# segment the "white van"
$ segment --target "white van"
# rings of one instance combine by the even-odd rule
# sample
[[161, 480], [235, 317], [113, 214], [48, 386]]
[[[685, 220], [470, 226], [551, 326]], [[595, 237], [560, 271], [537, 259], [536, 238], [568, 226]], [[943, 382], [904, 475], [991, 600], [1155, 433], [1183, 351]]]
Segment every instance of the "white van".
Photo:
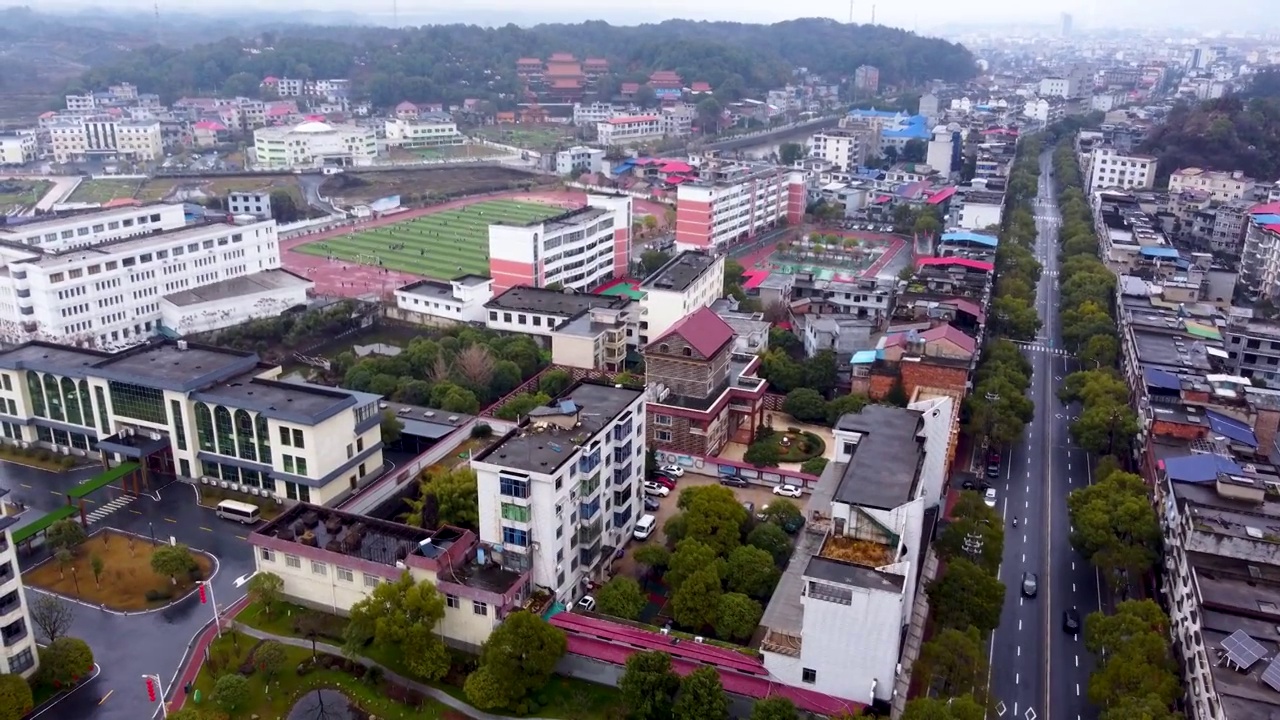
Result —
[[656, 525], [656, 516], [649, 514], [644, 514], [637, 522], [633, 534], [634, 539], [643, 541], [650, 537]]
[[260, 511], [256, 505], [232, 500], [224, 500], [217, 505], [216, 512], [219, 518], [234, 520], [246, 524], [256, 524], [260, 519]]

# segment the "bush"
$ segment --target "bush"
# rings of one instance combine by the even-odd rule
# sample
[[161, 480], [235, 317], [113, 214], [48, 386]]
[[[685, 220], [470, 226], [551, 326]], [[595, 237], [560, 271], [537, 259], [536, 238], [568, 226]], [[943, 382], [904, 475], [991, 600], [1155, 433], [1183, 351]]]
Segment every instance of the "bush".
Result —
[[816, 476], [820, 476], [829, 462], [827, 458], [823, 457], [814, 457], [802, 463], [800, 470], [804, 473]]
[[306, 610], [297, 614], [293, 621], [293, 628], [296, 635], [309, 638], [309, 634], [314, 633], [317, 638], [332, 640], [340, 644], [345, 642], [344, 632], [345, 622], [342, 618], [322, 613]]
[[254, 657], [258, 650], [266, 640], [258, 640], [251, 648], [238, 668], [238, 672], [246, 677], [252, 675], [255, 670], [255, 666]]
[[487, 439], [493, 435], [493, 429], [488, 423], [478, 423], [473, 426], [470, 433], [470, 437], [474, 439]]
[[76, 463], [75, 457], [69, 456], [64, 456], [60, 461], [60, 465], [65, 469], [71, 469]]
[[0, 676], [0, 718], [13, 719], [21, 718], [31, 710], [33, 705], [33, 698], [31, 689], [27, 681], [18, 675], [4, 674]]

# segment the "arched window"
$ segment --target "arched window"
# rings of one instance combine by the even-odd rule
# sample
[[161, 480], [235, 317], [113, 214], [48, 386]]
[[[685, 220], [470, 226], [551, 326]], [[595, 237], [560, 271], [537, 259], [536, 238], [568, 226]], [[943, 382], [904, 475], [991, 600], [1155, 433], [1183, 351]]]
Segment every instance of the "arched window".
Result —
[[693, 353], [692, 349], [686, 346], [682, 350], [682, 354], [687, 357], [691, 357]]
[[257, 457], [255, 445], [255, 428], [253, 420], [249, 413], [241, 408], [235, 411], [235, 423], [239, 456], [244, 459], [256, 461]]
[[49, 411], [49, 418], [60, 421], [65, 419], [62, 409], [62, 403], [61, 394], [58, 381], [52, 374], [46, 374], [43, 380], [46, 399]]
[[67, 421], [76, 425], [80, 425], [85, 424], [81, 414], [79, 398], [75, 382], [72, 379], [64, 377], [60, 381], [62, 397], [65, 399], [66, 404], [65, 409]]
[[89, 386], [86, 380], [80, 379], [78, 383], [77, 395], [80, 403], [83, 420], [83, 425], [93, 427], [93, 411], [90, 391]]
[[234, 439], [234, 430], [230, 412], [224, 406], [217, 406], [214, 411], [216, 437], [219, 454], [233, 456], [237, 455]]
[[269, 429], [267, 418], [261, 414], [257, 414], [255, 418], [255, 423], [258, 446], [259, 462], [266, 464], [272, 464], [272, 459]]
[[47, 412], [43, 389], [41, 383], [39, 374], [34, 372], [28, 371], [26, 374], [28, 389], [31, 399], [34, 414], [39, 417], [47, 417]]
[[664, 343], [659, 345], [658, 349], [660, 353], [666, 354], [670, 352], [669, 344]]
[[212, 414], [208, 406], [202, 402], [197, 402], [195, 408], [195, 414], [198, 439], [200, 450], [208, 452], [215, 452], [214, 427]]

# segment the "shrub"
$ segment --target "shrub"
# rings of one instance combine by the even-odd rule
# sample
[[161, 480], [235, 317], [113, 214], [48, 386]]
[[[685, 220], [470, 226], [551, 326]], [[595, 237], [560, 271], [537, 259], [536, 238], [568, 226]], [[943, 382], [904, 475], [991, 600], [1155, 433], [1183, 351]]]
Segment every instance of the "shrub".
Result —
[[487, 439], [493, 435], [493, 429], [488, 423], [478, 423], [472, 427], [470, 434], [471, 438], [476, 439]]
[[314, 668], [309, 658], [299, 663], [296, 669], [297, 676], [304, 676], [311, 672]]
[[65, 469], [70, 469], [74, 466], [76, 462], [74, 457], [69, 456], [64, 456], [60, 461], [60, 465]]
[[814, 457], [801, 464], [801, 472], [812, 475], [820, 476], [829, 462], [827, 458], [821, 457]]

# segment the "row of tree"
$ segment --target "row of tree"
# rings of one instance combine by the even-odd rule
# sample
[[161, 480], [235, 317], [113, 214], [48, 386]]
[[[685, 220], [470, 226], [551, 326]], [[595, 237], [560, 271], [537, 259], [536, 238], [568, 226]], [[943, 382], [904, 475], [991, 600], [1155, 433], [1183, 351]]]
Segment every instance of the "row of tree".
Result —
[[982, 720], [988, 708], [986, 681], [988, 669], [987, 636], [998, 625], [1005, 594], [1005, 586], [997, 577], [1003, 551], [1004, 537], [1003, 519], [975, 491], [963, 491], [935, 545], [935, 550], [946, 563], [945, 570], [927, 589], [935, 629], [930, 640], [922, 645], [919, 657], [912, 672], [920, 697], [908, 703], [903, 720]]
[[1172, 708], [1182, 693], [1176, 665], [1169, 644], [1169, 618], [1156, 602], [1149, 600], [1126, 600], [1117, 605], [1113, 614], [1092, 613], [1085, 620], [1085, 646], [1097, 658], [1097, 666], [1088, 683], [1088, 698], [1101, 709], [1099, 720], [1179, 720], [1185, 716]]
[[18, 674], [0, 674], [0, 720], [17, 720], [27, 715], [33, 708], [33, 688], [66, 690], [92, 675], [94, 664], [93, 650], [84, 641], [67, 635], [74, 621], [74, 611], [68, 603], [56, 596], [41, 593], [30, 595], [29, 617], [43, 644], [38, 648], [39, 668], [29, 681]]
[[[710, 666], [700, 667], [682, 678], [675, 671], [670, 654], [659, 651], [643, 651], [630, 654], [619, 684], [629, 720], [728, 720], [731, 716], [729, 699], [723, 688], [718, 671]], [[799, 714], [793, 703], [785, 697], [774, 696], [755, 703], [749, 720], [799, 720]]]

